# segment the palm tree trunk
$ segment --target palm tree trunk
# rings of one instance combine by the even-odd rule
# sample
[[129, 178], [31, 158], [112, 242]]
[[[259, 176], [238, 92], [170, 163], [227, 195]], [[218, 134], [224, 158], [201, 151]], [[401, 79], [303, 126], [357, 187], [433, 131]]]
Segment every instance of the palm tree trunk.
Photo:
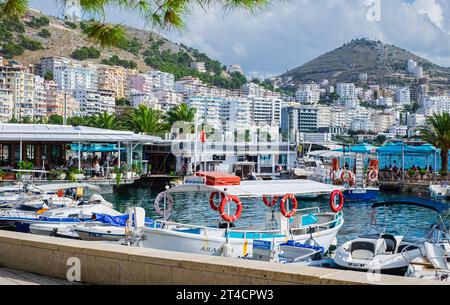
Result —
[[443, 148], [442, 150], [441, 148], [441, 165], [442, 163], [441, 171], [448, 172], [448, 159], [449, 153], [448, 155], [448, 150], [447, 148]]

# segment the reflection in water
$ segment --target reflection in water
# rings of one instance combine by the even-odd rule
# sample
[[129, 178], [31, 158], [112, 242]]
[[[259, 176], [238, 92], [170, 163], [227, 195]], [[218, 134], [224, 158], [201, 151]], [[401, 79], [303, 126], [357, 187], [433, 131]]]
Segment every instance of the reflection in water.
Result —
[[[388, 224], [388, 232], [405, 233], [409, 226], [417, 226], [423, 228], [428, 228], [438, 221], [437, 213], [429, 209], [403, 205], [389, 208], [377, 208], [376, 217], [378, 223]], [[209, 194], [202, 194], [186, 193], [174, 195], [174, 208], [173, 221], [202, 225], [215, 225], [221, 220], [218, 212], [212, 210], [209, 205]], [[344, 225], [338, 233], [338, 243], [340, 244], [348, 240], [358, 237], [366, 228], [370, 221], [371, 203], [347, 203], [344, 208]], [[142, 206], [149, 217], [160, 217], [154, 213], [153, 205], [157, 192], [144, 188], [126, 187], [118, 193], [104, 195], [105, 199], [111, 201], [119, 211], [123, 212], [129, 206]], [[263, 223], [265, 213], [269, 210], [259, 198], [242, 199], [244, 208], [241, 218], [236, 222], [236, 226], [242, 226]], [[327, 197], [314, 200], [299, 200], [299, 208], [319, 206], [324, 211], [330, 211]], [[411, 197], [411, 194], [402, 195], [396, 194], [384, 194], [380, 199], [396, 197]], [[423, 236], [424, 230], [415, 230], [410, 233], [417, 236]], [[234, 205], [230, 212], [234, 214]]]

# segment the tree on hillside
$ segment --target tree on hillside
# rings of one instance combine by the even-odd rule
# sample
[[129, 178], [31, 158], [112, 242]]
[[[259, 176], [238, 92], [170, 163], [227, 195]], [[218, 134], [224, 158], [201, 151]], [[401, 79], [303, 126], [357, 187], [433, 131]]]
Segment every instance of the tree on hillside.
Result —
[[[134, 13], [147, 23], [157, 28], [165, 30], [170, 29], [183, 29], [186, 17], [195, 6], [200, 6], [205, 10], [214, 5], [220, 5], [227, 11], [235, 9], [244, 9], [253, 13], [257, 9], [265, 7], [271, 0], [138, 0], [80, 0], [80, 6], [83, 11], [97, 18], [89, 22], [85, 27], [84, 32], [88, 38], [104, 47], [116, 46], [125, 40], [125, 33], [124, 28], [120, 25], [112, 25], [102, 23], [106, 18], [105, 12], [107, 7], [113, 7], [118, 8], [124, 11], [130, 11]], [[11, 16], [23, 16], [29, 8], [29, 0], [0, 0], [0, 15]], [[53, 0], [55, 3], [59, 0]]]

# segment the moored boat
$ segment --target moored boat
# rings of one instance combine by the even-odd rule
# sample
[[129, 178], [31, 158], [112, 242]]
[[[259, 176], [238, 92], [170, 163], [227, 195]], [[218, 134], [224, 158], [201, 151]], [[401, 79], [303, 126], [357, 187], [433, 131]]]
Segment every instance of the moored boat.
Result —
[[[257, 240], [273, 242], [276, 246], [290, 239], [296, 242], [304, 242], [312, 238], [327, 251], [335, 238], [344, 221], [342, 210], [343, 204], [343, 197], [339, 187], [307, 180], [291, 180], [289, 181], [245, 181], [237, 185], [225, 185], [185, 184], [174, 187], [163, 193], [167, 201], [172, 202], [171, 194], [188, 192], [195, 194], [210, 194], [210, 205], [225, 222], [216, 226], [204, 226], [178, 223], [165, 220], [155, 220], [155, 227], [145, 227], [141, 246], [151, 248], [216, 256], [251, 257], [253, 241]], [[268, 208], [265, 212], [265, 222], [256, 225], [239, 227], [235, 224], [241, 215], [243, 207], [239, 198], [256, 198], [263, 198]], [[299, 209], [295, 196], [312, 193], [325, 194], [332, 194], [332, 212], [324, 212], [318, 207]], [[237, 207], [235, 215], [230, 215], [230, 202], [235, 202]], [[216, 194], [222, 194], [218, 206], [214, 201]], [[334, 205], [336, 196], [339, 200], [339, 207]], [[280, 211], [275, 210], [280, 197]]]

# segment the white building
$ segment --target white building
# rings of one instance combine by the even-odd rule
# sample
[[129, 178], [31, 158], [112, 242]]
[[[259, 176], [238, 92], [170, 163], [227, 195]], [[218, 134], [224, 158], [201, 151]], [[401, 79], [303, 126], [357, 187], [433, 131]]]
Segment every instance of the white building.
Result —
[[[9, 90], [7, 89], [6, 84], [6, 78], [0, 75], [0, 122], [5, 122], [9, 121], [12, 117], [13, 113], [13, 98]], [[1, 64], [2, 60], [0, 60]]]
[[356, 89], [355, 84], [351, 83], [338, 83], [336, 86], [336, 93], [339, 95], [340, 99], [344, 99], [342, 100], [349, 99], [356, 99]]
[[102, 108], [100, 96], [99, 92], [97, 90], [87, 89], [78, 89], [74, 91], [74, 96], [75, 100], [79, 102], [80, 106], [81, 115], [86, 116], [95, 115], [93, 114], [101, 113]]
[[174, 79], [174, 75], [169, 73], [167, 73], [160, 71], [152, 71], [148, 73], [149, 76], [153, 78], [153, 87], [156, 88], [160, 88], [166, 90], [173, 90], [175, 80]]
[[79, 89], [97, 89], [98, 81], [97, 65], [87, 62], [83, 62], [61, 57], [47, 57], [41, 59], [39, 70], [42, 77], [49, 71], [53, 74], [53, 79], [58, 85], [60, 90], [67, 91], [73, 91]]
[[409, 104], [411, 101], [410, 89], [406, 87], [402, 87], [404, 88], [398, 88], [396, 91], [395, 95], [395, 99], [396, 103], [403, 104]]
[[283, 101], [278, 99], [258, 98], [249, 98], [250, 102], [250, 106], [251, 120], [252, 124], [259, 126], [263, 126], [268, 125], [273, 127], [276, 126], [280, 126], [281, 120], [281, 110], [283, 105]]
[[191, 64], [191, 68], [192, 68], [201, 73], [205, 73], [207, 72], [205, 64], [205, 62], [194, 62]]
[[160, 104], [159, 106], [158, 100], [153, 93], [142, 92], [137, 90], [132, 90], [129, 94], [127, 98], [129, 99], [131, 106], [136, 107], [137, 107], [142, 104], [150, 108], [156, 109], [160, 109]]
[[45, 82], [44, 78], [41, 77], [37, 75], [35, 75], [34, 80], [34, 106], [33, 117], [35, 120], [39, 120], [43, 119], [46, 115], [46, 108], [47, 110], [46, 101], [46, 91]]
[[242, 67], [238, 64], [232, 64], [227, 67], [228, 74], [229, 73], [233, 73], [237, 72], [243, 75], [244, 75], [244, 73]]
[[422, 108], [423, 114], [427, 116], [431, 116], [434, 114], [439, 113], [450, 112], [450, 96], [446, 95], [447, 96], [427, 96], [422, 99], [422, 104], [423, 104]]

